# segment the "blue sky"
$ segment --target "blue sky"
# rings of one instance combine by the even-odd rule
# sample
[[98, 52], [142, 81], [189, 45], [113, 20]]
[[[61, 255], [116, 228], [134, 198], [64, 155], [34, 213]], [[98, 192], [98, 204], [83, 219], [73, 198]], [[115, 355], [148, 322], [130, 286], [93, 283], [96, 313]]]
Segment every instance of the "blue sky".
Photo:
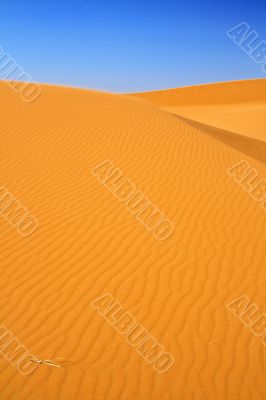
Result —
[[262, 40], [266, 40], [266, 2], [255, 0], [246, 2], [221, 0], [187, 0], [182, 2], [171, 0], [86, 1], [50, 0], [38, 1], [0, 0], [0, 44], [36, 81], [64, 85], [96, 89], [115, 92], [128, 92], [152, 90], [223, 81], [266, 77], [259, 65], [255, 63], [237, 46], [226, 36], [226, 31], [244, 20], [260, 34]]

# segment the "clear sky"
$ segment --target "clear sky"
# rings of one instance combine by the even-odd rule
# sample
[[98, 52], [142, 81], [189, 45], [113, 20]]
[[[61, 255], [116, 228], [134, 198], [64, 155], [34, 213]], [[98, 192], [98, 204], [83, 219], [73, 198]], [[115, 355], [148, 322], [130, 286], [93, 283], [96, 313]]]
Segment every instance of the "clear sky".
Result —
[[255, 63], [232, 41], [226, 36], [226, 31], [244, 20], [266, 40], [266, 0], [217, 0], [185, 0], [181, 2], [177, 0], [102, 0], [95, 1], [69, 0], [0, 0], [0, 44], [36, 81], [64, 85], [96, 89], [115, 92], [126, 92], [143, 91], [223, 81], [266, 77], [259, 65]]

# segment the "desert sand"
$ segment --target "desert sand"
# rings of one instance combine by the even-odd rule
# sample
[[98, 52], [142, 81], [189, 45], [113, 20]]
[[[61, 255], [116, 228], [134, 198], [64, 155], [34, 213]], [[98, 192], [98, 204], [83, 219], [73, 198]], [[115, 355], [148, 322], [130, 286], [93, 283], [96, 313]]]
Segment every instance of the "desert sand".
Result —
[[136, 96], [152, 102], [170, 112], [201, 123], [242, 135], [255, 138], [266, 141], [266, 120], [265, 116], [266, 102], [266, 79], [237, 81], [195, 86], [182, 88], [142, 93], [137, 93]]
[[[38, 360], [64, 359], [68, 361], [62, 369], [52, 365], [36, 364], [36, 370], [27, 376], [22, 376], [12, 364], [0, 354], [0, 400], [266, 400], [266, 348], [261, 339], [227, 309], [227, 305], [244, 294], [257, 306], [261, 314], [266, 313], [265, 233], [266, 227], [266, 213], [262, 206], [226, 172], [243, 159], [266, 180], [265, 149], [266, 106], [265, 79], [195, 87], [127, 96], [55, 86], [43, 85], [41, 95], [34, 103], [26, 103], [4, 82], [0, 82], [1, 130], [1, 153], [0, 186], [5, 188], [38, 219], [38, 229], [25, 238], [0, 214], [1, 321]], [[108, 293], [174, 357], [175, 363], [165, 373], [158, 373], [93, 306], [95, 299]], [[166, 240], [158, 240], [91, 171], [108, 160], [174, 224], [174, 231]]]

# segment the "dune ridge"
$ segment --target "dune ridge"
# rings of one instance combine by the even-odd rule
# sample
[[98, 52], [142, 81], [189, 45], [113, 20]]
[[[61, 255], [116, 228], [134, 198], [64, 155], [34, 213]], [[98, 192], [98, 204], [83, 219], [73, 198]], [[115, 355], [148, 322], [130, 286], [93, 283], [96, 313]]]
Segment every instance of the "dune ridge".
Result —
[[261, 162], [266, 163], [266, 142], [261, 140], [254, 139], [249, 137], [225, 130], [205, 124], [179, 116], [178, 117], [182, 120], [197, 129], [203, 132], [228, 145], [257, 160]]
[[256, 79], [254, 80], [249, 80], [218, 83], [157, 91], [131, 94], [130, 96], [140, 98], [153, 103], [162, 108], [168, 111], [192, 120], [250, 137], [260, 140], [266, 141], [266, 79]]
[[[45, 85], [41, 85], [42, 92], [37, 101], [27, 105], [4, 82], [0, 82], [1, 136], [0, 185], [6, 187], [38, 220], [38, 229], [29, 238], [21, 237], [4, 219], [0, 217], [1, 321], [38, 360], [49, 360], [61, 357], [72, 362], [67, 368], [55, 368], [40, 364], [31, 376], [23, 377], [4, 358], [0, 356], [0, 400], [132, 400], [230, 400], [264, 400], [266, 396], [265, 375], [265, 347], [227, 308], [227, 304], [244, 294], [265, 313], [265, 230], [266, 226], [265, 211], [225, 172], [243, 158], [265, 178], [266, 168], [259, 144], [252, 138], [253, 153], [243, 155], [243, 147], [236, 148], [233, 138], [217, 139], [218, 131], [210, 134], [205, 127], [179, 117], [165, 109], [165, 100], [156, 95], [159, 104], [147, 98], [112, 94]], [[109, 159], [176, 225], [173, 234], [165, 241], [157, 241], [90, 172], [96, 165]], [[91, 301], [108, 292], [175, 358], [175, 365], [165, 374], [157, 374], [133, 348], [90, 307]]]

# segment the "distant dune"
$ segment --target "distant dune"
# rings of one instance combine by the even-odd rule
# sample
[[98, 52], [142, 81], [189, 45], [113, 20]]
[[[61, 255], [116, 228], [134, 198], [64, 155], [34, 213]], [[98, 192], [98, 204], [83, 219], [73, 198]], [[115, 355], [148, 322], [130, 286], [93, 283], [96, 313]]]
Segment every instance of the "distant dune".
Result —
[[136, 94], [136, 96], [149, 101], [172, 113], [183, 116], [183, 117], [236, 133], [266, 141], [266, 79], [258, 79], [256, 80], [251, 80], [220, 83], [165, 90]]
[[[252, 185], [260, 179], [266, 179], [265, 148], [266, 132], [265, 127], [266, 80], [255, 80], [202, 86], [132, 95], [118, 95], [55, 86], [43, 85], [40, 97], [33, 103], [26, 103], [4, 83], [0, 83], [1, 134], [0, 189], [5, 188], [38, 220], [38, 229], [25, 238], [15, 228], [16, 213], [6, 211], [6, 200], [0, 192], [0, 286], [1, 296], [0, 321], [39, 361], [63, 358], [67, 361], [64, 368], [36, 363], [36, 371], [24, 377], [2, 354], [4, 338], [0, 330], [0, 400], [266, 400], [266, 349], [259, 328], [256, 336], [249, 328], [254, 316], [247, 307], [244, 324], [226, 306], [244, 294], [258, 307], [256, 318], [266, 312], [265, 236], [266, 214], [258, 192], [251, 194]], [[136, 190], [175, 227], [164, 241], [154, 227], [154, 220], [145, 220], [127, 200], [134, 184]], [[132, 318], [146, 330], [146, 335], [152, 335], [160, 349], [173, 357], [175, 363], [164, 372], [163, 362], [156, 362], [152, 349], [143, 352], [137, 339], [129, 339], [127, 330]], [[241, 185], [227, 171], [243, 160], [259, 175]], [[104, 294], [114, 299], [113, 308], [102, 304], [103, 312], [95, 300]]]

